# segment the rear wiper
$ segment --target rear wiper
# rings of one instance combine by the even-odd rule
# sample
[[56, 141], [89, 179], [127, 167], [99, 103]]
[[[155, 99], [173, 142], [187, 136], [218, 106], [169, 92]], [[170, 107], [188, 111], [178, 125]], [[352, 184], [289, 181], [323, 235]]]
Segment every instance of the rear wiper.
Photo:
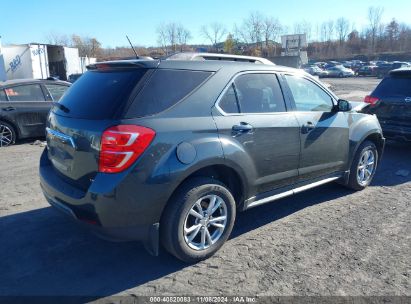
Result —
[[57, 107], [61, 110], [66, 113], [69, 113], [70, 111], [67, 107], [60, 103], [56, 102], [52, 102], [52, 106], [56, 106]]

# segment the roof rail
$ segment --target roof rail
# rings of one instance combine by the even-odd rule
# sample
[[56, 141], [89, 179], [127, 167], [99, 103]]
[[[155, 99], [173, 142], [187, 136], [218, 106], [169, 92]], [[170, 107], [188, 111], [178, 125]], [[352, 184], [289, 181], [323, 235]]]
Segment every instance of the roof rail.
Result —
[[210, 53], [181, 52], [183, 53], [175, 53], [163, 59], [168, 60], [191, 60], [195, 61], [216, 60], [226, 61], [247, 62], [259, 64], [275, 65], [274, 63], [267, 59], [259, 57], [228, 54]]

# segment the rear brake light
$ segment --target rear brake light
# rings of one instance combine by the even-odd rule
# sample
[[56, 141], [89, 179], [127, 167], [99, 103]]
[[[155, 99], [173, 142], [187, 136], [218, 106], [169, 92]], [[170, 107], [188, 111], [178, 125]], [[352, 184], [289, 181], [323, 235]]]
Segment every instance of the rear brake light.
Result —
[[368, 96], [365, 97], [364, 102], [370, 104], [372, 106], [376, 105], [379, 100], [379, 98], [368, 95]]
[[145, 127], [133, 125], [119, 125], [106, 129], [103, 133], [101, 141], [101, 146], [99, 158], [99, 172], [110, 173], [118, 173], [130, 167], [146, 149], [152, 141], [155, 135], [155, 131]]

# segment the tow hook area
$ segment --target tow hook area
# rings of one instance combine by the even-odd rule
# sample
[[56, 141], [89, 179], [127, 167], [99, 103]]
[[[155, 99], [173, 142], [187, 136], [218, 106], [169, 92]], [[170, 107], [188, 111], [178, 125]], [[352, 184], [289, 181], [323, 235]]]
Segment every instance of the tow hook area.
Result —
[[150, 227], [148, 240], [143, 243], [145, 248], [151, 256], [158, 256], [159, 254], [159, 223], [155, 223]]

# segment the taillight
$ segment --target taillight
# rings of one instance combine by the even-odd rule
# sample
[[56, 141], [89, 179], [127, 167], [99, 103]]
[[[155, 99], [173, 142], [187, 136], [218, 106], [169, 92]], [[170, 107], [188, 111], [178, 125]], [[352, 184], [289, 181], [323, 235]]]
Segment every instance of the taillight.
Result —
[[376, 105], [379, 100], [379, 98], [368, 95], [368, 96], [365, 97], [364, 102], [370, 104], [372, 106]]
[[146, 149], [152, 141], [155, 135], [155, 131], [145, 127], [133, 125], [120, 125], [107, 128], [102, 135], [99, 159], [99, 172], [110, 173], [118, 173], [130, 167]]

